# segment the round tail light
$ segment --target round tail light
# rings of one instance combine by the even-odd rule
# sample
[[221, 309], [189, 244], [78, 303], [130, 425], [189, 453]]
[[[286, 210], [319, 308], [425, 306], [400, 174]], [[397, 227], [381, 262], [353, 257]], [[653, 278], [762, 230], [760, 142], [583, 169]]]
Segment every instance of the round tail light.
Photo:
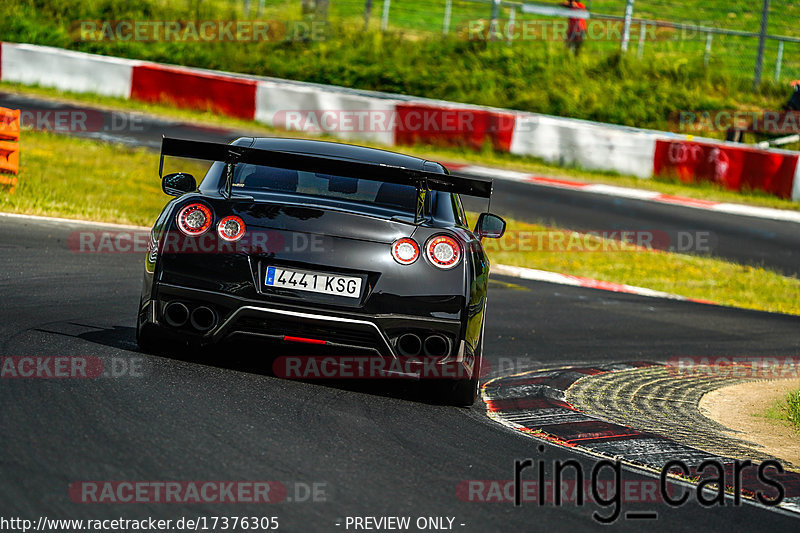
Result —
[[177, 221], [179, 229], [185, 234], [191, 236], [199, 236], [206, 232], [212, 225], [212, 216], [211, 211], [206, 205], [199, 203], [193, 203], [182, 208], [177, 215]]
[[403, 265], [409, 265], [415, 262], [419, 256], [419, 246], [413, 239], [407, 238], [401, 238], [393, 243], [392, 248], [392, 256], [397, 262]]
[[461, 255], [461, 250], [460, 246], [455, 239], [445, 235], [432, 237], [427, 243], [426, 248], [428, 258], [433, 265], [439, 268], [446, 269], [452, 268], [459, 262]]
[[237, 216], [227, 216], [219, 222], [217, 230], [219, 237], [226, 241], [232, 242], [237, 241], [245, 234], [246, 228], [242, 219]]

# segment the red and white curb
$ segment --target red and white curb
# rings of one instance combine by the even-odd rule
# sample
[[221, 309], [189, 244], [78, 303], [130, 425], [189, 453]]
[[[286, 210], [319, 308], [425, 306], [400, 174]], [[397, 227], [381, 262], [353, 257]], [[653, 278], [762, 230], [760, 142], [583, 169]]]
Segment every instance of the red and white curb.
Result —
[[497, 179], [529, 183], [541, 186], [580, 191], [590, 193], [637, 200], [641, 200], [730, 214], [782, 221], [800, 223], [800, 211], [795, 211], [705, 200], [666, 194], [660, 192], [602, 184], [590, 183], [567, 179], [546, 177], [517, 171], [465, 164], [445, 163], [448, 169], [465, 174]]
[[[713, 460], [722, 465], [728, 474], [734, 466], [735, 460], [675, 441], [668, 437], [603, 420], [599, 416], [584, 413], [566, 401], [566, 391], [577, 381], [599, 375], [662, 365], [646, 361], [634, 361], [585, 366], [572, 366], [542, 370], [535, 370], [494, 378], [483, 384], [481, 392], [487, 416], [495, 422], [535, 439], [594, 457], [618, 460], [629, 467], [652, 473], [667, 473], [671, 478], [680, 473], [683, 480], [695, 483], [711, 477], [701, 468], [705, 460]], [[773, 478], [783, 485], [783, 500], [777, 507], [783, 510], [795, 513], [800, 512], [800, 472], [786, 471], [774, 474]], [[744, 470], [739, 486], [726, 485], [728, 489], [739, 490], [742, 497], [762, 491], [771, 498], [775, 497], [755, 474], [752, 466]], [[678, 460], [687, 465], [687, 471], [681, 473], [667, 467], [669, 460]], [[757, 500], [747, 498], [751, 503], [762, 506]]]
[[718, 305], [714, 302], [700, 299], [687, 298], [682, 296], [646, 288], [576, 276], [522, 267], [503, 265], [492, 265], [490, 273], [536, 281], [616, 292], [656, 298], [661, 298], [714, 305]]

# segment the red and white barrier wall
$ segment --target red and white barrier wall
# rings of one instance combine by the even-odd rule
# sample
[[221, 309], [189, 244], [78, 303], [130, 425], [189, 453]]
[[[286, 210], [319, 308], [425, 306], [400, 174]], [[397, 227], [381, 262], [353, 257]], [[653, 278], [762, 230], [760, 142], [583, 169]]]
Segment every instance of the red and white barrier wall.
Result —
[[650, 178], [653, 174], [653, 161], [655, 146], [659, 133], [650, 131], [596, 123], [580, 120], [530, 114], [518, 115], [510, 148], [511, 153], [538, 157], [548, 162], [568, 166], [575, 166], [592, 170], [611, 171], [643, 178]]
[[426, 144], [469, 147], [479, 151], [488, 145], [496, 150], [540, 158], [548, 162], [593, 170], [610, 171], [642, 178], [664, 175], [678, 176], [685, 181], [713, 181], [733, 190], [756, 189], [800, 202], [800, 170], [797, 153], [780, 150], [765, 150], [707, 139], [694, 139], [681, 135], [543, 115], [337, 87], [153, 63], [26, 44], [0, 43], [0, 80], [145, 101], [167, 103], [179, 107], [208, 110], [242, 119], [253, 120], [288, 130], [331, 135], [343, 139], [393, 145]]
[[776, 150], [763, 150], [738, 144], [700, 142], [685, 140], [657, 140], [653, 162], [654, 175], [678, 176], [684, 182], [706, 181], [713, 182], [732, 190], [744, 190], [753, 189], [762, 190], [779, 197], [798, 200], [795, 177], [798, 171], [798, 153]]
[[133, 66], [141, 62], [131, 60], [71, 51], [55, 48], [23, 44], [0, 43], [0, 80], [56, 88], [62, 90], [81, 93], [85, 92], [103, 95], [128, 98], [130, 93]]
[[255, 80], [214, 73], [204, 72], [199, 70], [145, 63], [133, 65], [130, 89], [130, 98], [151, 103], [169, 103], [177, 107], [210, 110], [218, 113], [243, 119], [251, 120], [255, 118], [257, 84]]
[[325, 90], [324, 86], [261, 80], [258, 84], [255, 102], [255, 120], [276, 127], [293, 131], [303, 131], [309, 133], [322, 133], [354, 141], [366, 141], [389, 145], [394, 145], [394, 131], [390, 122], [394, 114], [397, 100], [389, 98], [378, 98], [351, 92]]

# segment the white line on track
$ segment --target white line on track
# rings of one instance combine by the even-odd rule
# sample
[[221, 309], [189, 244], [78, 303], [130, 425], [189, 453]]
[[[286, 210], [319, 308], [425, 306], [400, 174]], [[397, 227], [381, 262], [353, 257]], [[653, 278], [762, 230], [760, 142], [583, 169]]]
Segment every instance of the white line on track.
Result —
[[[646, 288], [563, 274], [553, 272], [513, 266], [501, 265], [492, 265], [492, 273], [529, 280], [605, 290], [651, 297], [713, 304], [713, 302], [698, 300]], [[11, 213], [0, 213], [0, 219], [7, 218], [64, 225], [104, 227], [108, 228], [150, 231], [148, 227], [53, 217]]]
[[492, 265], [491, 272], [495, 274], [536, 281], [603, 290], [656, 298], [662, 298], [716, 305], [712, 302], [690, 298], [646, 288], [569, 275], [521, 267], [504, 265]]
[[105, 222], [90, 221], [84, 220], [34, 215], [11, 213], [4, 213], [0, 212], [0, 217], [27, 220], [37, 222], [47, 222], [57, 224], [83, 226], [88, 225], [92, 226], [134, 230], [142, 230], [149, 231], [151, 228], [143, 226], [128, 225]]

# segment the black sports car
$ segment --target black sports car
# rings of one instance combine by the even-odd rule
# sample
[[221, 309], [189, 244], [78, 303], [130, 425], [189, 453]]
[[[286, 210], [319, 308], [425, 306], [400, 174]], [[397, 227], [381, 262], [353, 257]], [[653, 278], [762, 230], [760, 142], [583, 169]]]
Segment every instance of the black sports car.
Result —
[[467, 225], [459, 194], [489, 198], [492, 182], [450, 175], [442, 164], [382, 150], [321, 141], [272, 138], [240, 138], [230, 144], [201, 142], [164, 138], [159, 175], [163, 174], [164, 155], [214, 161], [198, 189], [194, 177], [183, 172], [162, 176], [162, 189], [172, 196], [153, 226], [144, 272], [144, 282], [137, 323], [137, 342], [144, 351], [158, 350], [169, 339], [204, 346], [236, 336], [254, 336], [278, 341], [337, 347], [369, 360], [403, 363], [385, 368], [389, 374], [398, 367], [431, 383], [448, 403], [472, 405], [478, 389], [489, 266], [480, 239], [502, 236], [506, 223], [494, 214], [482, 213], [473, 231]]

